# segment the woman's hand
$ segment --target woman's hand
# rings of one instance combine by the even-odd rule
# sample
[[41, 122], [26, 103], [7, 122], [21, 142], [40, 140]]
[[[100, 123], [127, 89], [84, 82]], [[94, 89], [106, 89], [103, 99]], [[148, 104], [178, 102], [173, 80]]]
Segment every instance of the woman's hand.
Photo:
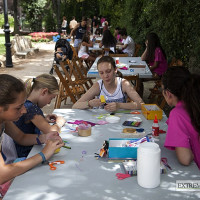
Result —
[[91, 99], [93, 100], [89, 100], [88, 103], [89, 107], [99, 107], [103, 105], [105, 103], [101, 103], [100, 99]]
[[114, 102], [110, 103], [109, 103], [103, 108], [106, 110], [111, 112], [115, 111], [119, 109], [119, 107], [118, 103]]
[[45, 117], [48, 123], [52, 123], [56, 122], [57, 115], [55, 114], [50, 114]]
[[42, 151], [44, 154], [47, 161], [53, 154], [54, 154], [55, 150], [62, 147], [63, 145], [64, 147], [64, 142], [60, 143], [60, 141], [58, 140], [53, 140], [55, 141], [49, 140], [48, 140], [45, 146]]

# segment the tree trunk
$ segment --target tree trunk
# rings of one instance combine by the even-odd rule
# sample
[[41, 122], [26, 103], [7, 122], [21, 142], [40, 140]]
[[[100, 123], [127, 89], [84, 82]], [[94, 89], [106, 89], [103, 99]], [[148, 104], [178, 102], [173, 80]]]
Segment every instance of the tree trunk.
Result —
[[18, 0], [13, 0], [13, 4], [14, 14], [14, 30], [13, 34], [16, 35], [14, 34], [19, 34], [20, 33], [19, 28], [18, 12]]

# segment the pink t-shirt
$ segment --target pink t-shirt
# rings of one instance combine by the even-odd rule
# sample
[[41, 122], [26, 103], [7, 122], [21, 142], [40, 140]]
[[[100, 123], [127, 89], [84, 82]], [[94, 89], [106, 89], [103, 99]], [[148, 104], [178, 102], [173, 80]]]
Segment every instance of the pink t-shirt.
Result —
[[199, 169], [200, 169], [200, 136], [199, 134], [192, 125], [190, 117], [185, 108], [183, 102], [179, 101], [174, 109], [170, 112], [169, 119], [167, 120], [168, 128], [168, 129], [164, 146], [169, 149], [174, 150], [175, 150], [175, 147], [182, 147], [191, 149], [194, 155], [194, 160], [196, 163]]
[[162, 75], [166, 71], [168, 66], [167, 61], [162, 51], [158, 46], [155, 50], [155, 57], [154, 61], [149, 63], [150, 66], [154, 65], [155, 60], [157, 63], [158, 61], [158, 67], [152, 71], [159, 75]]

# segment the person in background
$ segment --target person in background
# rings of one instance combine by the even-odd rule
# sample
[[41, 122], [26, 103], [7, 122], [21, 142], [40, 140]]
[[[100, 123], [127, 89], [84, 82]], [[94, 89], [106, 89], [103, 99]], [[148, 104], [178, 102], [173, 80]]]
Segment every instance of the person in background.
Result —
[[77, 24], [71, 31], [70, 36], [69, 34], [68, 38], [72, 38], [70, 37], [74, 34], [72, 33], [77, 33], [75, 34], [76, 36], [76, 37], [74, 41], [74, 47], [78, 53], [78, 49], [79, 45], [82, 41], [83, 36], [87, 31], [87, 19], [86, 17], [82, 17], [82, 19], [81, 23], [77, 23]]
[[122, 28], [119, 32], [120, 37], [123, 39], [122, 42], [123, 45], [121, 49], [123, 53], [128, 54], [128, 56], [132, 57], [134, 54], [135, 48], [135, 44], [133, 40], [130, 36], [127, 35], [127, 32], [125, 28], [123, 30]]
[[[116, 53], [116, 45], [117, 41], [116, 40], [110, 31], [111, 30], [105, 30], [103, 34], [103, 36], [102, 40], [99, 44], [100, 49], [102, 47], [106, 48], [110, 48], [110, 49], [112, 53]], [[109, 54], [109, 52], [104, 52], [107, 53]]]
[[2, 133], [4, 132], [17, 142], [22, 145], [26, 145], [28, 146], [37, 144], [46, 143], [46, 144], [41, 152], [23, 161], [16, 163], [9, 164], [5, 164], [4, 160], [2, 156], [2, 146], [0, 149], [0, 172], [1, 170], [0, 177], [0, 199], [5, 194], [11, 183], [12, 179], [26, 172], [37, 165], [43, 162], [43, 163], [47, 160], [54, 154], [55, 150], [63, 146], [64, 144], [62, 140], [57, 132], [53, 132], [46, 134], [42, 134], [39, 136], [35, 134], [25, 134], [19, 129], [16, 126], [13, 122], [19, 119], [22, 115], [26, 113], [26, 108], [25, 110], [24, 104], [26, 97], [25, 87], [23, 82], [16, 78], [12, 76], [5, 74], [1, 74], [0, 77], [0, 140], [1, 142]]
[[108, 24], [107, 20], [106, 22], [105, 20], [103, 28], [103, 33], [104, 31], [109, 29]]
[[78, 57], [83, 59], [84, 60], [88, 61], [89, 65], [91, 66], [95, 60], [97, 58], [94, 56], [89, 54], [88, 49], [88, 47], [93, 47], [93, 44], [91, 40], [90, 41], [90, 36], [86, 34], [83, 37], [82, 41], [79, 47], [78, 56]]
[[[75, 16], [73, 16], [72, 19], [69, 24], [70, 31], [71, 33], [72, 29], [74, 29], [77, 24], [77, 21], [75, 20]], [[72, 37], [73, 35], [73, 42], [75, 38], [74, 39], [75, 34], [74, 31]]]
[[161, 45], [160, 40], [157, 34], [152, 32], [147, 34], [145, 44], [146, 44], [146, 48], [141, 57], [142, 60], [147, 62], [151, 71], [153, 74], [153, 78], [160, 78], [165, 71], [166, 71], [168, 66], [167, 61], [166, 55], [164, 50]]
[[[116, 69], [115, 61], [112, 57], [108, 56], [104, 56], [99, 59], [97, 63], [97, 67], [101, 80], [97, 81], [72, 107], [74, 109], [82, 109], [99, 108], [103, 108], [109, 112], [113, 112], [119, 109], [141, 109], [141, 105], [143, 101], [140, 97], [136, 91], [132, 86], [127, 80], [116, 76], [117, 72], [117, 67]], [[106, 103], [101, 102], [100, 97], [103, 94], [106, 100]], [[127, 97], [134, 101], [131, 102], [127, 102]]]
[[174, 107], [171, 111], [168, 120], [167, 119], [168, 128], [164, 145], [167, 148], [171, 150], [175, 150], [176, 155], [179, 162], [183, 165], [188, 166], [194, 160], [200, 171], [200, 125], [199, 121], [200, 117], [200, 74], [191, 74], [187, 68], [180, 66], [174, 66], [167, 69], [162, 78], [162, 87], [163, 95], [165, 99], [169, 106]]
[[[47, 74], [41, 74], [35, 78], [31, 78], [27, 79], [25, 83], [27, 94], [27, 99], [24, 105], [26, 109], [26, 113], [18, 120], [14, 122], [17, 127], [26, 134], [30, 133], [35, 134], [39, 136], [41, 133], [46, 134], [52, 131], [60, 132], [60, 128], [64, 125], [65, 121], [63, 117], [52, 114], [45, 117], [41, 109], [46, 105], [51, 103], [51, 100], [57, 96], [59, 88], [56, 78], [54, 76]], [[33, 145], [29, 146], [25, 146], [21, 145], [16, 141], [14, 139], [15, 146], [17, 153], [17, 158], [27, 157], [31, 150]], [[11, 154], [7, 147], [4, 143], [8, 144], [14, 141], [9, 141], [9, 136], [5, 136], [7, 137], [3, 137], [2, 145], [3, 149], [3, 154], [7, 157], [5, 161], [7, 164], [14, 160], [9, 159], [7, 155], [11, 155]], [[49, 122], [53, 122], [55, 124], [50, 126]]]
[[122, 39], [119, 33], [120, 29], [121, 31], [120, 27], [116, 27], [114, 32], [114, 36], [116, 39], [118, 43], [122, 43]]
[[92, 32], [94, 36], [96, 30], [98, 27], [98, 21], [96, 16], [94, 16], [92, 20]]
[[62, 27], [62, 31], [63, 35], [66, 35], [67, 21], [65, 16], [63, 16]]

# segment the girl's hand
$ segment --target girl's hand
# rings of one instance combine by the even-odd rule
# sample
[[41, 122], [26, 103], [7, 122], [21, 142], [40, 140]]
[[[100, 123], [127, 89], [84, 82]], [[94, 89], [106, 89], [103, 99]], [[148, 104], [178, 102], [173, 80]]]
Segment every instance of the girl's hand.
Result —
[[57, 115], [55, 114], [50, 114], [45, 117], [48, 123], [54, 123], [56, 121]]
[[103, 105], [105, 103], [101, 103], [100, 99], [91, 99], [93, 100], [89, 100], [88, 103], [90, 107], [98, 107]]
[[109, 103], [103, 108], [106, 110], [111, 112], [115, 111], [119, 108], [118, 103], [112, 102], [113, 103]]
[[60, 136], [59, 137], [59, 133], [56, 131], [52, 131], [49, 133], [40, 135], [44, 137], [44, 143], [46, 143], [50, 140], [53, 141], [57, 140], [61, 143], [59, 144], [63, 143], [63, 142]]
[[49, 140], [46, 144], [42, 151], [44, 154], [47, 161], [53, 154], [54, 154], [55, 150], [62, 147], [63, 145], [64, 147], [64, 145], [63, 141], [61, 144], [59, 140], [53, 140], [55, 141]]
[[65, 117], [60, 116], [57, 116], [56, 120], [56, 124], [61, 128], [65, 123], [67, 121], [63, 118]]

